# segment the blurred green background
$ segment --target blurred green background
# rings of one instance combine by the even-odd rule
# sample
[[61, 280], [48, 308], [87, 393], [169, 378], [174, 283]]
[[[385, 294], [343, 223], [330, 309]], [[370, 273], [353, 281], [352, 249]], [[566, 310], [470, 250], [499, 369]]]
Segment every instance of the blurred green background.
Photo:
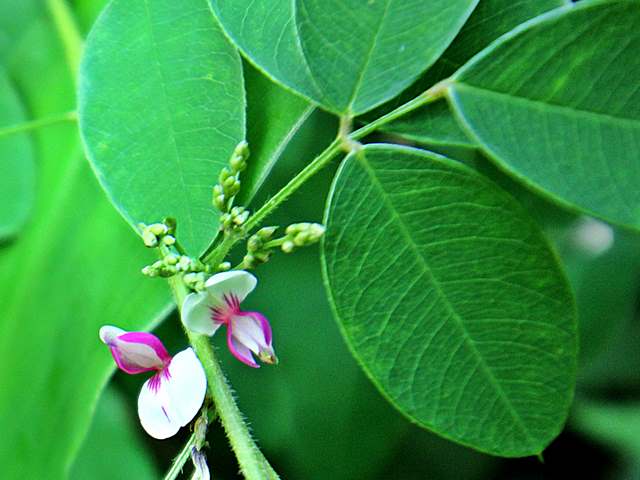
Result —
[[[577, 296], [581, 331], [581, 366], [574, 408], [565, 432], [545, 452], [544, 463], [535, 458], [505, 460], [484, 455], [446, 441], [410, 424], [381, 397], [350, 356], [329, 310], [321, 278], [317, 246], [288, 256], [280, 255], [258, 270], [259, 286], [246, 303], [271, 319], [280, 366], [250, 370], [227, 353], [222, 337], [214, 340], [243, 410], [261, 447], [284, 479], [518, 479], [565, 478], [640, 479], [640, 328], [638, 296], [640, 289], [640, 237], [572, 215], [531, 195], [497, 172], [482, 156], [466, 149], [438, 151], [469, 164], [494, 179], [526, 205], [543, 226], [563, 260]], [[161, 280], [147, 280], [138, 273], [148, 258], [140, 242], [108, 203], [83, 157], [75, 123], [61, 122], [25, 134], [0, 136], [0, 202], [0, 214], [14, 227], [0, 230], [0, 426], [5, 433], [0, 438], [0, 478], [159, 479], [186, 439], [186, 430], [171, 440], [157, 441], [146, 436], [136, 420], [136, 399], [143, 377], [115, 373], [100, 396], [94, 414], [96, 391], [108, 378], [86, 378], [94, 366], [111, 364], [107, 349], [98, 341], [96, 322], [149, 327], [167, 317], [155, 330], [173, 353], [186, 345], [175, 313], [166, 317], [168, 294]], [[75, 53], [59, 34], [48, 0], [0, 0], [0, 127], [62, 114], [75, 109], [74, 79], [69, 60]], [[259, 206], [332, 139], [337, 127], [334, 118], [317, 111], [298, 133], [253, 203]], [[277, 226], [300, 221], [320, 221], [335, 164], [299, 190], [268, 222]], [[215, 479], [239, 478], [236, 465], [218, 425], [210, 431], [208, 459]], [[105, 0], [77, 0], [66, 3], [84, 36]], [[9, 174], [23, 168], [23, 198], [10, 189], [18, 182]], [[588, 240], [596, 231], [612, 237], [597, 249]]]

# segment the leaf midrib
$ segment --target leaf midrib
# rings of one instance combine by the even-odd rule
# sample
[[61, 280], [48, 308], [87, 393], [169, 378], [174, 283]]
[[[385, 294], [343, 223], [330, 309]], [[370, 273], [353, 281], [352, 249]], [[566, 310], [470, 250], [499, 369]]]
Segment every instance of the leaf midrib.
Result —
[[506, 409], [512, 417], [515, 423], [520, 429], [532, 448], [536, 444], [518, 413], [505, 393], [502, 387], [476, 347], [463, 322], [453, 306], [449, 301], [440, 284], [417, 245], [411, 236], [408, 229], [394, 205], [390, 200], [385, 189], [367, 160], [365, 151], [363, 149], [355, 155], [356, 159], [371, 179], [371, 184], [380, 192], [384, 204], [387, 208], [398, 227], [402, 236], [406, 239], [407, 243], [422, 266], [424, 271], [431, 280], [438, 296], [462, 333], [465, 345], [476, 359], [480, 370], [484, 373], [489, 382], [494, 388]]
[[[501, 92], [484, 87], [475, 86], [470, 84], [458, 81], [453, 81], [450, 85], [451, 90], [470, 91], [476, 91], [480, 95], [487, 97], [495, 97], [515, 103], [526, 104], [530, 104], [557, 112], [562, 112], [568, 116], [594, 119], [600, 122], [604, 121], [609, 122], [618, 123], [631, 128], [640, 128], [640, 119], [635, 119], [623, 117], [617, 117], [613, 115], [586, 109], [578, 108], [542, 100], [538, 100], [523, 96], [505, 92]], [[458, 101], [453, 103], [457, 105]]]

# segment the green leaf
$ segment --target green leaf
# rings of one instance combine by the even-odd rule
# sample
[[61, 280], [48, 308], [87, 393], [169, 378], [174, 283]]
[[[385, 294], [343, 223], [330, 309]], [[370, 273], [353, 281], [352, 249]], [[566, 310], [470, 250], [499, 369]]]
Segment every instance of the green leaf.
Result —
[[[14, 236], [22, 229], [31, 211], [34, 200], [35, 180], [35, 162], [33, 149], [30, 137], [25, 134], [11, 134], [7, 136], [0, 136], [0, 240]], [[0, 127], [18, 124], [26, 120], [23, 107], [19, 98], [5, 72], [0, 67]]]
[[507, 457], [537, 454], [561, 431], [573, 393], [577, 355], [576, 312], [566, 279], [537, 225], [514, 199], [485, 178], [454, 161], [419, 150], [385, 145], [372, 145], [347, 158], [336, 177], [326, 214], [327, 234], [324, 244], [324, 271], [329, 294], [347, 342], [369, 376], [393, 404], [411, 420], [443, 436], [485, 452]]
[[[0, 422], [3, 428], [0, 443], [0, 460], [3, 478], [66, 478], [66, 471], [89, 425], [95, 402], [114, 365], [109, 353], [97, 336], [99, 326], [109, 323], [129, 329], [147, 329], [166, 311], [170, 297], [165, 284], [144, 279], [138, 270], [153, 258], [113, 209], [98, 186], [82, 154], [76, 127], [58, 124], [39, 131], [34, 135], [39, 171], [33, 219], [10, 249], [0, 249], [0, 371], [3, 386], [0, 390]], [[48, 22], [38, 18], [30, 24], [24, 37], [13, 40], [16, 47], [11, 73], [35, 118], [44, 117], [71, 109], [74, 101], [73, 84], [64, 61], [64, 54]]]
[[250, 60], [278, 81], [329, 110], [340, 114], [353, 115], [362, 113], [395, 96], [408, 86], [423, 71], [434, 62], [451, 41], [479, 0], [434, 0], [427, 2], [415, 0], [402, 2], [387, 0], [374, 2], [367, 0], [316, 0], [232, 2], [221, 0], [210, 0], [224, 29]]
[[138, 421], [134, 413], [130, 411], [123, 395], [113, 386], [109, 386], [102, 394], [98, 403], [92, 424], [86, 439], [70, 471], [69, 479], [74, 480], [106, 480], [132, 478], [138, 480], [151, 480], [160, 478], [151, 453], [142, 440], [144, 433], [137, 427]]
[[537, 18], [508, 34], [478, 55], [455, 75], [449, 90], [450, 100], [468, 132], [499, 165], [526, 184], [565, 205], [625, 226], [640, 228], [640, 164], [636, 156], [640, 146], [640, 97], [637, 82], [627, 80], [640, 74], [640, 30], [636, 28], [640, 21], [640, 3], [634, 0], [581, 2]]
[[101, 182], [116, 206], [132, 225], [157, 222], [167, 215], [178, 219], [179, 239], [191, 254], [203, 253], [217, 232], [218, 217], [211, 203], [211, 188], [237, 143], [244, 138], [244, 95], [241, 64], [235, 49], [224, 38], [205, 0], [187, 0], [179, 2], [168, 0], [113, 0], [97, 20], [88, 38], [80, 73], [79, 110], [81, 130], [88, 155]]
[[[313, 247], [272, 260], [258, 270], [260, 282], [255, 292], [245, 300], [247, 309], [260, 311], [268, 317], [273, 329], [275, 350], [280, 360], [278, 368], [249, 369], [228, 354], [224, 337], [213, 340], [223, 350], [224, 362], [242, 410], [251, 421], [253, 432], [269, 458], [278, 461], [278, 455], [283, 454], [282, 478], [302, 478], [308, 480], [349, 480], [357, 478], [377, 478], [376, 474], [395, 449], [395, 443], [409, 426], [378, 394], [364, 376], [346, 348], [331, 314], [319, 273], [320, 267], [317, 250]], [[328, 167], [304, 186], [305, 195], [295, 195], [268, 219], [274, 225], [285, 225], [295, 219], [320, 220], [332, 173]], [[300, 134], [309, 133], [307, 140], [287, 151], [264, 187], [267, 192], [275, 191], [283, 170], [299, 170], [312, 153], [326, 146], [335, 137], [335, 124], [325, 125], [303, 125]], [[336, 435], [337, 424], [341, 433]]]
[[238, 200], [239, 204], [247, 204], [256, 193], [283, 154], [292, 139], [305, 124], [315, 108], [301, 98], [290, 93], [271, 81], [249, 65], [245, 63], [245, 72], [247, 96], [247, 137], [251, 152], [248, 169], [241, 175], [242, 189]]
[[[515, 2], [511, 0], [483, 0], [478, 5], [458, 35], [436, 63], [401, 97], [405, 101], [393, 103], [398, 105], [415, 97], [440, 81], [449, 77], [474, 55], [500, 36], [526, 21], [549, 10], [571, 3], [565, 0], [523, 0]], [[408, 139], [425, 144], [469, 146], [475, 145], [459, 125], [445, 100], [441, 100], [399, 119], [384, 127], [385, 131], [399, 134]]]

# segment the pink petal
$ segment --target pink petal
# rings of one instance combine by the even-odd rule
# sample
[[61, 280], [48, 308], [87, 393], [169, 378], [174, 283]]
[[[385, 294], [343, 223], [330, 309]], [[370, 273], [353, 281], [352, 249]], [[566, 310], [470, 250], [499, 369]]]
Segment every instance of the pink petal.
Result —
[[171, 361], [171, 357], [166, 350], [159, 339], [151, 334], [143, 332], [126, 332], [116, 327], [106, 326], [101, 328], [100, 335], [102, 341], [108, 345], [115, 361], [119, 368], [129, 374], [134, 374], [151, 371], [159, 371]]
[[229, 325], [227, 331], [227, 339], [228, 347], [230, 351], [237, 359], [246, 364], [254, 368], [259, 368], [259, 365], [255, 361], [253, 357], [250, 349], [244, 345], [240, 343], [233, 337], [231, 325]]

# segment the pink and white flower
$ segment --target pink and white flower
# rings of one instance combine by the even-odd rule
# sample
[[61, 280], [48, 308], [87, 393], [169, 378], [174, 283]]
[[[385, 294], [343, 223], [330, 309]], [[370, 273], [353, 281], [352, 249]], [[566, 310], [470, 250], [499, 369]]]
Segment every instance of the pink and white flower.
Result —
[[257, 312], [248, 312], [240, 310], [240, 304], [254, 289], [258, 280], [251, 274], [245, 271], [238, 270], [215, 274], [206, 281], [204, 291], [190, 294], [186, 297], [181, 310], [182, 321], [189, 330], [211, 336], [224, 324], [227, 328], [227, 343], [232, 354], [240, 361], [254, 368], [259, 367], [254, 358], [254, 354], [264, 363], [273, 364], [277, 362], [272, 343], [272, 332], [268, 320], [261, 314]]
[[156, 373], [144, 383], [138, 398], [138, 413], [142, 426], [148, 434], [157, 439], [164, 439], [172, 436], [193, 419], [200, 409], [205, 397], [207, 382], [203, 367], [192, 349], [188, 348], [172, 357], [158, 338], [150, 333], [140, 332], [128, 332], [113, 326], [103, 326], [99, 334], [102, 341], [107, 344], [118, 367], [126, 373], [133, 374], [148, 372]]

